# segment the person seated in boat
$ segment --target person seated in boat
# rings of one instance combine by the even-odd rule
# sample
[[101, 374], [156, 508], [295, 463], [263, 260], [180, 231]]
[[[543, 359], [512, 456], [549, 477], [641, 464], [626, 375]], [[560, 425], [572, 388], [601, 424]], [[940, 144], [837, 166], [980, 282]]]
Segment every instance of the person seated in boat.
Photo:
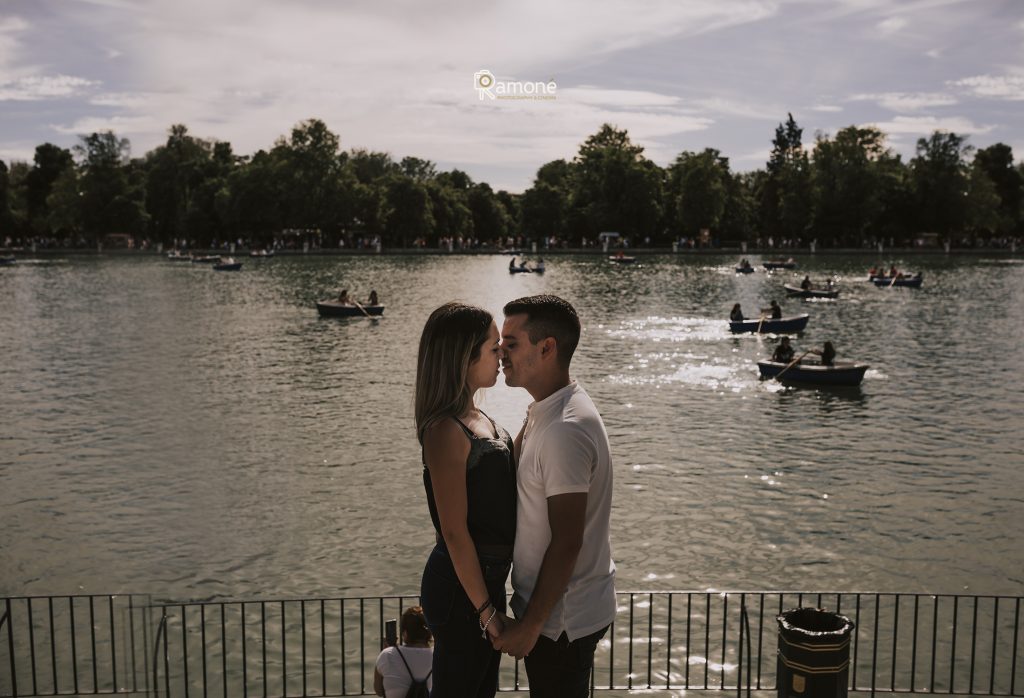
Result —
[[922, 272], [920, 271], [916, 273], [915, 273], [912, 278], [916, 280], [918, 280], [922, 278]]
[[762, 314], [772, 313], [770, 314], [771, 319], [782, 319], [782, 313], [781, 308], [775, 299], [771, 300], [769, 308], [761, 309]]
[[813, 349], [809, 350], [812, 353], [819, 355], [821, 358], [821, 364], [824, 366], [834, 366], [834, 362], [836, 354], [833, 344], [829, 341], [825, 341], [822, 350]]
[[744, 317], [741, 308], [741, 303], [736, 303], [733, 307], [730, 314], [730, 321], [735, 322], [744, 322]]
[[832, 291], [831, 290], [833, 289], [834, 285], [834, 278], [830, 277], [826, 279], [826, 290]]
[[347, 289], [345, 289], [340, 292], [336, 302], [346, 305], [353, 305], [352, 300], [349, 296]]
[[806, 291], [811, 289], [812, 285], [808, 275], [806, 275], [802, 282], [800, 286], [802, 290]]
[[772, 361], [789, 364], [794, 358], [794, 351], [791, 345], [789, 337], [784, 336], [775, 350], [772, 356]]
[[534, 267], [534, 272], [545, 272], [545, 264], [543, 258], [539, 258], [537, 262]]
[[889, 273], [889, 277], [896, 277], [898, 273], [898, 271], [894, 264], [890, 268]]
[[509, 266], [509, 271], [511, 272], [515, 271], [517, 267], [516, 263], [515, 256], [513, 256], [510, 261]]
[[371, 290], [367, 301], [367, 305], [375, 306], [379, 304], [379, 300], [377, 292], [375, 290]]

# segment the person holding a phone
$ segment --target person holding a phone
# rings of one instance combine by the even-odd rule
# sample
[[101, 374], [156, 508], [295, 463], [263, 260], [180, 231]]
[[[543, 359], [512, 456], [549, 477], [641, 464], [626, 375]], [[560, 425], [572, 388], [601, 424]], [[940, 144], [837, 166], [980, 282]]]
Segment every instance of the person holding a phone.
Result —
[[432, 698], [492, 698], [497, 690], [498, 668], [501, 655], [490, 643], [502, 633], [506, 598], [505, 585], [511, 566], [516, 527], [516, 470], [511, 436], [474, 405], [477, 390], [495, 385], [499, 371], [500, 355], [499, 333], [492, 315], [483, 309], [459, 303], [447, 303], [433, 312], [423, 328], [418, 353], [415, 404], [417, 431], [423, 454], [423, 481], [437, 542], [427, 561], [421, 582], [421, 603], [434, 638]]
[[374, 674], [374, 690], [376, 695], [388, 698], [401, 698], [405, 696], [414, 681], [426, 681], [429, 691], [431, 684], [432, 651], [431, 646], [432, 636], [427, 624], [421, 607], [417, 606], [404, 610], [401, 619], [401, 649], [398, 645], [397, 621], [391, 620], [387, 622], [383, 649], [377, 659]]

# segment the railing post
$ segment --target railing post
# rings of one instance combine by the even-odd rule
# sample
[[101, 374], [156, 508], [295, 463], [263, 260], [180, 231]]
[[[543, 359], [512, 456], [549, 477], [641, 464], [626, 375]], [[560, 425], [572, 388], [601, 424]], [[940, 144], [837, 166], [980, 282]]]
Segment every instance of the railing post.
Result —
[[0, 627], [1, 629], [6, 621], [9, 647], [8, 650], [11, 675], [12, 689], [12, 695], [17, 698], [18, 694], [15, 656], [14, 651], [13, 622], [10, 598], [5, 598], [5, 611], [2, 619], [0, 619]]

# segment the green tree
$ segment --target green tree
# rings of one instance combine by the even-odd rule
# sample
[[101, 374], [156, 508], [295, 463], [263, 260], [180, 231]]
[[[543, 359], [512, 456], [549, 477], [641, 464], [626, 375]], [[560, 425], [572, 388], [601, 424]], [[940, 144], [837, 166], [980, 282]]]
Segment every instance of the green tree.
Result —
[[883, 211], [883, 173], [886, 162], [895, 156], [885, 147], [885, 135], [875, 127], [850, 126], [840, 130], [833, 140], [824, 135], [818, 137], [813, 154], [811, 177], [813, 221], [814, 234], [826, 245], [855, 245], [870, 232], [876, 230]]
[[13, 235], [15, 232], [14, 219], [10, 204], [10, 183], [9, 170], [6, 164], [0, 159], [0, 234], [5, 237]]
[[47, 221], [48, 212], [47, 199], [50, 195], [55, 181], [66, 171], [74, 167], [74, 161], [70, 151], [49, 143], [36, 146], [34, 157], [34, 164], [26, 179], [26, 197], [28, 221], [33, 231], [40, 233], [49, 232]]
[[967, 221], [968, 171], [966, 159], [972, 148], [966, 144], [966, 138], [950, 132], [935, 131], [929, 138], [918, 139], [916, 150], [917, 154], [910, 164], [915, 193], [916, 214], [919, 230], [936, 232], [951, 242], [953, 235], [965, 230]]
[[473, 186], [470, 190], [468, 197], [468, 206], [472, 216], [474, 236], [484, 241], [506, 236], [508, 231], [509, 221], [508, 213], [489, 185], [484, 182]]
[[522, 233], [528, 237], [546, 237], [562, 235], [565, 228], [568, 209], [568, 197], [564, 190], [538, 178], [533, 186], [523, 193], [521, 207]]
[[467, 196], [465, 191], [444, 185], [440, 179], [425, 184], [430, 198], [432, 215], [435, 222], [434, 230], [436, 235], [467, 238], [473, 235], [473, 224], [472, 215], [467, 203]]
[[386, 188], [386, 211], [385, 226], [386, 238], [384, 242], [389, 245], [407, 246], [409, 242], [419, 237], [430, 239], [434, 235], [435, 221], [432, 214], [430, 197], [425, 185], [407, 176], [398, 175], [390, 178]]
[[668, 171], [669, 191], [668, 199], [674, 199], [674, 229], [688, 237], [697, 237], [704, 228], [718, 233], [724, 215], [729, 196], [731, 176], [727, 159], [714, 149], [709, 148], [700, 153], [682, 151]]
[[659, 234], [658, 224], [661, 218], [663, 173], [655, 164], [643, 157], [643, 147], [631, 143], [627, 131], [604, 124], [598, 132], [588, 138], [581, 147], [572, 167], [572, 207], [581, 214], [577, 219], [584, 229], [574, 231], [592, 237], [603, 231], [616, 231], [629, 236], [655, 236]]
[[999, 199], [998, 205], [998, 219], [991, 231], [1000, 235], [1011, 235], [1021, 229], [1021, 213], [1024, 200], [1024, 177], [1014, 163], [1012, 148], [1001, 142], [975, 152], [974, 166], [984, 172], [994, 184], [996, 193]]
[[110, 131], [81, 136], [81, 143], [74, 148], [81, 162], [82, 176], [80, 184], [81, 203], [80, 208], [82, 230], [95, 242], [99, 242], [106, 233], [143, 234], [145, 230], [148, 218], [145, 208], [145, 187], [144, 176], [140, 169], [129, 164], [130, 142], [126, 139], [119, 139]]

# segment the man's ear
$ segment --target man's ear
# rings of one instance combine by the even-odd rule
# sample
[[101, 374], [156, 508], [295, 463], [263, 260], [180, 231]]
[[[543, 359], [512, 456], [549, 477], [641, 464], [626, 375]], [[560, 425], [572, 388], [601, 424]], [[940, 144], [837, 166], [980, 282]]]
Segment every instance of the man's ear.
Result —
[[557, 341], [552, 337], [547, 337], [542, 341], [541, 350], [541, 356], [544, 358], [557, 355]]

